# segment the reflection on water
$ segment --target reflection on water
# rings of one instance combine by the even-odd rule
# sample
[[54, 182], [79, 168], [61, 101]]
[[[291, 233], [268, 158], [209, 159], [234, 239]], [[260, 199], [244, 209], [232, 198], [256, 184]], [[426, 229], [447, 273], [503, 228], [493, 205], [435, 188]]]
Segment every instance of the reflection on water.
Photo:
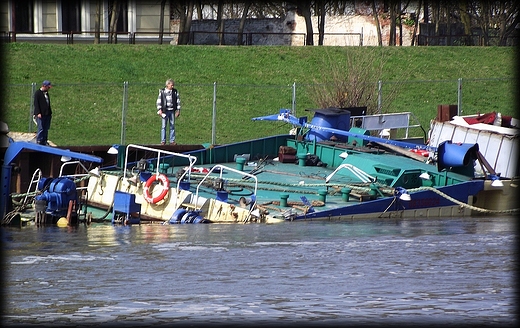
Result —
[[179, 323], [248, 323], [261, 324], [307, 322], [326, 324], [351, 323], [488, 323], [502, 326], [516, 324], [514, 269], [516, 236], [515, 217], [497, 218], [401, 220], [378, 220], [340, 223], [298, 222], [271, 225], [223, 224], [114, 226], [101, 224], [71, 228], [45, 227], [1, 228], [6, 265], [4, 291], [6, 301], [4, 319], [5, 324], [79, 324], [134, 323], [140, 326]]

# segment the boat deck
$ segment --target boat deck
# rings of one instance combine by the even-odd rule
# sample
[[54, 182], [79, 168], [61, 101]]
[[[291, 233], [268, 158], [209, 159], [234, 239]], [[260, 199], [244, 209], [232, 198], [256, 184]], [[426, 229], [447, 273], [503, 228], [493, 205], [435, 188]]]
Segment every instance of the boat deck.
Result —
[[[190, 192], [205, 198], [225, 197], [228, 204], [245, 207], [250, 203], [252, 195], [256, 195], [257, 206], [261, 209], [269, 211], [271, 216], [286, 216], [292, 210], [300, 214], [312, 211], [311, 206], [319, 210], [332, 209], [346, 206], [350, 203], [358, 203], [375, 197], [375, 193], [391, 192], [390, 188], [381, 188], [379, 183], [364, 182], [354, 177], [338, 173], [327, 183], [326, 178], [333, 173], [334, 169], [321, 166], [304, 166], [294, 163], [284, 163], [277, 160], [269, 159], [256, 161], [248, 161], [242, 165], [235, 162], [219, 163], [225, 168], [208, 174], [214, 165], [196, 165], [190, 177]], [[170, 167], [165, 173], [171, 180], [171, 186], [174, 187], [175, 181], [174, 175], [181, 167]], [[223, 194], [218, 195], [213, 185], [220, 177], [223, 181]], [[380, 187], [379, 191], [374, 190], [374, 186]], [[255, 188], [255, 177], [257, 183]], [[234, 170], [225, 169], [230, 168]]]

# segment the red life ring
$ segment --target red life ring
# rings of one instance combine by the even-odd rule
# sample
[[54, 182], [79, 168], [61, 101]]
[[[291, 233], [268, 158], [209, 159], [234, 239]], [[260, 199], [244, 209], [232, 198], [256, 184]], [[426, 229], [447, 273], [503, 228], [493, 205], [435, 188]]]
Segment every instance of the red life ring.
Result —
[[[146, 182], [143, 191], [143, 195], [146, 201], [150, 203], [154, 204], [164, 199], [167, 194], [168, 194], [170, 187], [170, 183], [167, 177], [163, 174], [153, 174]], [[162, 191], [158, 196], [154, 197], [151, 196], [150, 187], [157, 179], [161, 182], [163, 190]]]

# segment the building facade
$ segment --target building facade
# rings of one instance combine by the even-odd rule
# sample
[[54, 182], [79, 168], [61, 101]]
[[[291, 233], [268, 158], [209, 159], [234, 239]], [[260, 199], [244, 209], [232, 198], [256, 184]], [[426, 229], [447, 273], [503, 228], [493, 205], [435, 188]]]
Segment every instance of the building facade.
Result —
[[[98, 0], [67, 1], [63, 0], [9, 0], [0, 3], [0, 32], [12, 34], [23, 37], [29, 35], [33, 38], [40, 37], [47, 39], [52, 37], [61, 38], [68, 34], [76, 33], [75, 39], [92, 39], [96, 28], [96, 21], [99, 16], [99, 30], [103, 37], [110, 31], [109, 27], [115, 14], [117, 18], [116, 32], [121, 35], [140, 33], [144, 35], [151, 33], [157, 34], [160, 27], [160, 2], [141, 1], [137, 0], [118, 1], [117, 12], [113, 7], [113, 0], [100, 0], [98, 9]], [[167, 9], [164, 19], [164, 30], [169, 33], [169, 12]]]

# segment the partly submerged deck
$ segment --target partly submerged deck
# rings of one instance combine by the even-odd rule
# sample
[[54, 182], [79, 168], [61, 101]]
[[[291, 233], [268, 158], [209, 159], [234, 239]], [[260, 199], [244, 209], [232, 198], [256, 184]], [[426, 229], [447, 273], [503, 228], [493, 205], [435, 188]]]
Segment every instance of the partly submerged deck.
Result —
[[[120, 170], [103, 170], [102, 177], [91, 177], [89, 183], [89, 203], [111, 206], [115, 190], [135, 195], [135, 202], [141, 204], [141, 216], [146, 219], [167, 221], [180, 206], [198, 208], [209, 199], [216, 199], [229, 204], [223, 210], [232, 211], [236, 208], [248, 208], [254, 199], [258, 209], [275, 218], [286, 219], [324, 219], [339, 220], [362, 217], [403, 215], [403, 209], [412, 209], [406, 216], [439, 216], [468, 215], [470, 209], [460, 208], [459, 204], [468, 202], [468, 192], [458, 195], [456, 190], [448, 188], [459, 183], [468, 183], [466, 189], [476, 193], [482, 186], [481, 181], [472, 183], [470, 178], [456, 173], [437, 172], [436, 166], [398, 155], [389, 155], [385, 150], [373, 149], [367, 151], [325, 143], [299, 143], [290, 138], [284, 140], [283, 147], [291, 146], [295, 151], [291, 157], [279, 153], [279, 142], [262, 140], [260, 144], [244, 144], [242, 148], [230, 148], [224, 147], [192, 153], [197, 159], [189, 175], [184, 176], [182, 189], [178, 179], [188, 167], [187, 161], [157, 156], [149, 156], [144, 165], [139, 164], [143, 154], [135, 157], [135, 164], [128, 163], [128, 153], [124, 166], [128, 168], [126, 173]], [[159, 172], [169, 179], [170, 191], [164, 199], [157, 203], [151, 203], [144, 198], [145, 183], [150, 176]], [[415, 191], [414, 197], [405, 207], [395, 190], [406, 190]], [[423, 180], [418, 177], [425, 172], [433, 177], [429, 180]], [[151, 192], [155, 195], [163, 190], [157, 184]], [[446, 195], [435, 187], [448, 187]], [[314, 155], [314, 161], [308, 161], [310, 154]], [[219, 222], [230, 222], [229, 217]], [[215, 166], [223, 168], [213, 172]], [[137, 173], [136, 166], [142, 169]]]

